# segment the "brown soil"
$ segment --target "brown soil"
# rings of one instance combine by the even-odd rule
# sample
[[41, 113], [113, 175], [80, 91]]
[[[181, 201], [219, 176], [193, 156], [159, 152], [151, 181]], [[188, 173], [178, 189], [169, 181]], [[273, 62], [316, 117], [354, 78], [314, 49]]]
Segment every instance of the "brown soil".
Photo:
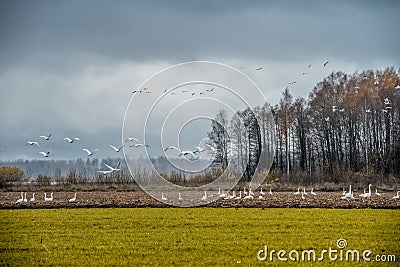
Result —
[[[380, 196], [372, 195], [371, 199], [363, 199], [357, 195], [354, 199], [349, 199], [343, 200], [339, 198], [343, 195], [338, 192], [317, 192], [316, 197], [309, 194], [302, 200], [300, 195], [294, 195], [293, 192], [274, 192], [273, 195], [266, 194], [262, 199], [257, 198], [260, 194], [256, 193], [254, 200], [228, 200], [220, 199], [215, 202], [205, 205], [206, 207], [247, 208], [253, 207], [258, 208], [288, 208], [292, 207], [297, 208], [373, 208], [396, 209], [400, 209], [400, 199], [393, 199], [394, 193], [392, 192], [384, 193]], [[44, 194], [41, 192], [36, 193], [34, 203], [15, 203], [20, 197], [20, 193], [16, 192], [0, 192], [0, 209], [17, 209], [21, 208], [25, 209], [46, 208], [95, 208], [118, 207], [125, 208], [148, 207], [173, 207], [155, 199], [143, 192], [77, 192], [77, 201], [73, 203], [68, 203], [68, 199], [73, 198], [74, 192], [53, 192], [54, 200], [51, 202], [44, 202]], [[29, 201], [32, 195], [29, 191], [27, 195]]]

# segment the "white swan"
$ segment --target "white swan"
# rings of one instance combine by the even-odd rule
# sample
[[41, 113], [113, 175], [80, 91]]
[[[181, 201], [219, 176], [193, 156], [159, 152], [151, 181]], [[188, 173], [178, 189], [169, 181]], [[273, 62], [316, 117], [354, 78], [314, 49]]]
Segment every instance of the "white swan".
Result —
[[349, 185], [349, 192], [347, 193], [345, 193], [344, 197], [347, 198], [355, 198], [353, 197], [353, 193], [352, 190], [351, 185]]
[[167, 201], [167, 199], [164, 195], [164, 193], [162, 193], [161, 198], [163, 201]]
[[239, 194], [240, 195], [236, 197], [235, 200], [238, 200], [242, 198], [242, 191], [240, 191]]
[[248, 200], [246, 199], [252, 199], [250, 200], [254, 199], [253, 195], [248, 195], [242, 199]]
[[28, 202], [27, 198], [26, 194], [27, 195], [26, 191], [24, 194], [23, 202]]
[[307, 195], [306, 190], [307, 189], [303, 188], [303, 195]]
[[301, 192], [301, 198], [304, 199], [305, 199], [304, 194], [304, 192]]
[[53, 201], [53, 192], [52, 192], [50, 197], [47, 197], [46, 193], [44, 193], [44, 200], [45, 202], [49, 202]]
[[315, 195], [314, 196], [317, 194], [313, 191], [313, 188], [311, 188], [311, 193], [310, 191], [311, 195]]
[[342, 195], [344, 196], [346, 193], [345, 189], [343, 187], [343, 191]]
[[74, 195], [75, 196], [67, 201], [69, 202], [75, 202], [76, 200], [77, 193], [75, 191]]
[[261, 195], [265, 195], [265, 192], [263, 192], [263, 188], [261, 186], [260, 193]]
[[250, 186], [249, 189], [249, 193], [248, 191], [249, 195], [254, 196], [254, 192], [252, 190]]
[[183, 151], [178, 148], [174, 146], [170, 146], [168, 147], [163, 151], [167, 152], [166, 151], [171, 149], [175, 150], [179, 152], [179, 157], [188, 155], [189, 154], [193, 156], [191, 157], [195, 157], [197, 152], [188, 150], [184, 151]]
[[272, 192], [272, 188], [270, 188], [269, 193], [270, 195], [274, 194]]
[[365, 193], [363, 197], [365, 198], [369, 198], [367, 199], [371, 198], [371, 188], [372, 184], [369, 184], [369, 189], [368, 193]]
[[23, 192], [21, 192], [21, 198], [19, 199], [15, 202], [16, 204], [19, 203], [23, 202], [24, 199]]
[[33, 193], [32, 195], [32, 199], [31, 197], [30, 202], [34, 202], [35, 200], [35, 193]]
[[47, 135], [49, 136], [45, 136], [43, 135], [39, 136], [39, 138], [43, 138], [45, 140], [50, 140], [52, 135], [52, 134]]
[[247, 195], [248, 194], [245, 187], [244, 186], [243, 191], [244, 195]]
[[40, 147], [39, 143], [36, 141], [29, 141], [25, 144], [28, 145], [32, 145], [30, 146], [37, 145], [35, 146]]
[[109, 147], [110, 147], [116, 152], [120, 152], [124, 145], [123, 145], [119, 147], [118, 148], [112, 145], [109, 145]]
[[62, 140], [64, 141], [68, 141], [68, 143], [73, 143], [75, 140], [78, 141], [81, 139], [77, 137], [72, 138], [66, 137]]
[[399, 195], [400, 191], [397, 191], [397, 195], [392, 198], [395, 199], [399, 199], [400, 197], [400, 193]]
[[296, 195], [300, 194], [300, 188], [298, 188], [298, 191], [293, 194]]
[[375, 193], [377, 196], [381, 196], [380, 192], [379, 194], [376, 188]]
[[178, 200], [181, 201], [184, 199], [181, 197], [181, 193], [179, 191], [178, 196]]
[[201, 199], [203, 201], [207, 200], [207, 193], [208, 192], [204, 191], [204, 194]]
[[51, 154], [51, 152], [50, 151], [44, 152], [43, 151], [38, 153], [43, 156], [45, 158], [49, 157]]
[[109, 170], [102, 170], [96, 172], [101, 173], [103, 174], [103, 175], [111, 173], [116, 171], [120, 171], [122, 169], [118, 168], [120, 167], [120, 161], [118, 161], [117, 165], [114, 167], [109, 166], [108, 164], [104, 164], [105, 166], [109, 168]]
[[87, 156], [91, 156], [97, 151], [99, 150], [97, 149], [96, 149], [92, 151], [88, 150], [90, 149], [85, 148], [81, 150], [85, 151], [87, 154]]

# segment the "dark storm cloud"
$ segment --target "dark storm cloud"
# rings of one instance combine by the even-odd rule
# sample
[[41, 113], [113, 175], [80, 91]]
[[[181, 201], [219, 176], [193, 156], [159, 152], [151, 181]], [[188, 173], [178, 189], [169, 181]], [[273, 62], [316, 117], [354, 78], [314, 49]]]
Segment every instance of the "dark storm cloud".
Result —
[[[35, 151], [25, 149], [27, 139], [37, 139], [39, 135], [54, 131], [56, 138], [54, 150], [62, 157], [82, 156], [81, 146], [102, 148], [99, 156], [108, 157], [108, 144], [119, 144], [123, 113], [132, 91], [151, 75], [172, 64], [193, 60], [211, 60], [244, 67], [244, 71], [262, 87], [272, 104], [276, 103], [281, 91], [288, 82], [298, 78], [306, 65], [313, 63], [312, 73], [298, 82], [293, 92], [295, 96], [306, 96], [313, 86], [332, 70], [343, 70], [349, 72], [372, 68], [383, 68], [390, 65], [398, 67], [400, 62], [399, 44], [400, 38], [398, 33], [400, 2], [396, 1], [182, 1], [175, 0], [159, 1], [51, 1], [47, 0], [29, 1], [0, 1], [0, 116], [2, 124], [0, 139], [1, 159], [37, 156]], [[79, 135], [83, 141], [70, 147], [61, 142], [62, 137]], [[330, 59], [329, 68], [322, 68], [322, 63]], [[253, 71], [260, 66], [265, 67], [261, 73]], [[66, 152], [75, 148], [78, 154]]]

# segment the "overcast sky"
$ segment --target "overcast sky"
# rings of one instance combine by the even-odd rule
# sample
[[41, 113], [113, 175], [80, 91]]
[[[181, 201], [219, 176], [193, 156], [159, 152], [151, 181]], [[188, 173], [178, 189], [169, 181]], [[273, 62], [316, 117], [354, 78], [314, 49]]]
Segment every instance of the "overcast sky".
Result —
[[[132, 96], [132, 91], [140, 87], [146, 79], [165, 68], [175, 64], [196, 60], [220, 62], [237, 68], [254, 80], [262, 90], [268, 102], [273, 105], [278, 102], [283, 88], [291, 81], [298, 81], [291, 89], [294, 96], [307, 97], [313, 86], [331, 72], [339, 70], [350, 72], [400, 66], [399, 1], [46, 1], [10, 1], [0, 1], [0, 119], [0, 160], [11, 160], [21, 158], [40, 158], [38, 151], [53, 151], [53, 158], [69, 158], [86, 157], [81, 148], [99, 149], [97, 157], [123, 157], [109, 149], [108, 144], [120, 145], [124, 114]], [[203, 128], [199, 123], [185, 134], [202, 138], [197, 127]], [[61, 140], [68, 136], [79, 136], [81, 140], [70, 145]], [[24, 146], [28, 140], [41, 142], [41, 148]], [[53, 140], [44, 143], [38, 136], [53, 133]], [[325, 67], [321, 66], [327, 60], [331, 62]], [[149, 134], [156, 139], [158, 133]], [[310, 69], [305, 68], [309, 64], [313, 64]]]

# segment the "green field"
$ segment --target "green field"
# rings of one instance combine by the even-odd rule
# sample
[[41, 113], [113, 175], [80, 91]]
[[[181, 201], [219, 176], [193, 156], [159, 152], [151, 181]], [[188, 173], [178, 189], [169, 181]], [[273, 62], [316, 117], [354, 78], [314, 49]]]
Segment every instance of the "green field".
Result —
[[[302, 250], [314, 250], [319, 258], [323, 249], [337, 249], [336, 241], [341, 238], [346, 239], [348, 245], [344, 250], [370, 250], [374, 253], [368, 257], [373, 260], [376, 254], [396, 255], [396, 263], [361, 262], [341, 262], [339, 266], [394, 266], [400, 263], [400, 210], [375, 210], [371, 209], [351, 210], [329, 209], [263, 209], [186, 208], [155, 208], [113, 209], [64, 209], [42, 210], [0, 210], [1, 225], [0, 248], [0, 265], [24, 266], [45, 265], [91, 266], [95, 265], [164, 266], [234, 266], [265, 265], [293, 266], [295, 262], [288, 259], [287, 263], [280, 261], [274, 253], [272, 265], [269, 258], [265, 261], [257, 260], [257, 253], [267, 245], [269, 250], [287, 250], [286, 259], [290, 250], [300, 251], [300, 260]], [[323, 261], [312, 262], [307, 259], [299, 262], [301, 266], [312, 266], [338, 265], [326, 255]]]

